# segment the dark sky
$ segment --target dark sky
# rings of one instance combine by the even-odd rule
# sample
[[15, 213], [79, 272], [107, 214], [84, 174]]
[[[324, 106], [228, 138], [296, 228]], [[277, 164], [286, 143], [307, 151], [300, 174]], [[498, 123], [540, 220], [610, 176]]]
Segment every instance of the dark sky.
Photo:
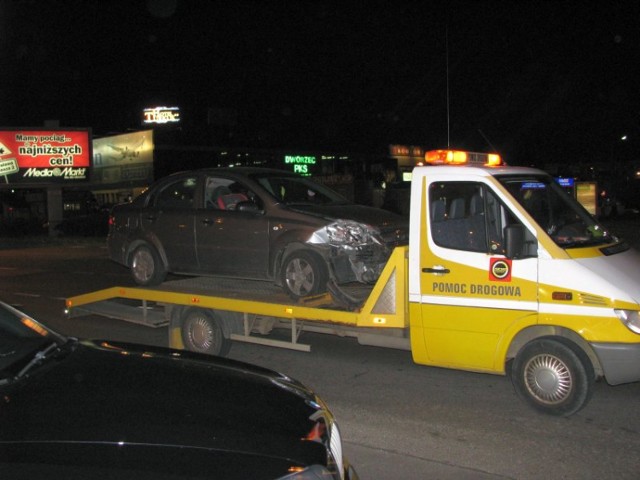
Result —
[[[640, 91], [637, 72], [640, 68], [640, 1], [521, 1], [379, 2], [325, 1], [71, 0], [0, 0], [0, 126], [41, 126], [46, 119], [56, 119], [66, 127], [91, 127], [96, 135], [141, 128], [141, 109], [146, 106], [177, 105], [183, 109], [184, 130], [198, 135], [191, 142], [246, 145], [256, 147], [314, 149], [384, 153], [389, 143], [420, 145], [429, 148], [454, 147], [485, 151], [496, 148], [513, 164], [606, 161], [620, 157], [640, 159]], [[237, 123], [232, 128], [207, 124], [210, 112], [231, 112]]]

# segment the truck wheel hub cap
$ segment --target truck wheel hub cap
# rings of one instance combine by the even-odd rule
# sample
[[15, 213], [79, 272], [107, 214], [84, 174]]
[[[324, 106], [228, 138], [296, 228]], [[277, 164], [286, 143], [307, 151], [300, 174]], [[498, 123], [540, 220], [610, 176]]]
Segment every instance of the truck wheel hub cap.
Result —
[[525, 369], [525, 382], [528, 390], [538, 401], [548, 404], [557, 404], [565, 401], [570, 394], [572, 389], [572, 381], [570, 372], [566, 365], [561, 360], [554, 356], [546, 354], [536, 356], [530, 360]]

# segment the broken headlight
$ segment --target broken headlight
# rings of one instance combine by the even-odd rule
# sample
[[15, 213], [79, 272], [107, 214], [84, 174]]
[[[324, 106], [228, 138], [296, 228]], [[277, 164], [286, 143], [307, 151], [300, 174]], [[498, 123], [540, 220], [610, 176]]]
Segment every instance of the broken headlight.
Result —
[[333, 246], [348, 248], [353, 248], [360, 247], [372, 244], [380, 244], [378, 230], [371, 226], [353, 221], [345, 220], [338, 220], [330, 224], [315, 231], [308, 242], [316, 244], [324, 243]]
[[[346, 282], [354, 280], [363, 283], [373, 283], [379, 276], [388, 256], [388, 249], [381, 240], [380, 233], [377, 228], [350, 220], [338, 220], [315, 231], [308, 242], [314, 244], [322, 244], [330, 246], [332, 251], [331, 258], [339, 282]], [[348, 266], [349, 273], [339, 266]]]

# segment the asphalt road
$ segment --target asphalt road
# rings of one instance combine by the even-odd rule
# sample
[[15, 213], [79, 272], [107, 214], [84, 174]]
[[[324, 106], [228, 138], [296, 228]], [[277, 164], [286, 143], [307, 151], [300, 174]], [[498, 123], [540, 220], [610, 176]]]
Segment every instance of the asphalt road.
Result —
[[[362, 346], [352, 339], [304, 333], [300, 340], [313, 345], [310, 354], [241, 343], [234, 344], [229, 357], [282, 371], [314, 388], [328, 403], [339, 419], [346, 453], [363, 479], [504, 479], [637, 479], [640, 474], [640, 383], [612, 387], [598, 382], [592, 401], [582, 411], [570, 418], [558, 418], [537, 414], [518, 399], [507, 378], [419, 366], [413, 363], [409, 352]], [[102, 241], [65, 242], [17, 248], [0, 241], [0, 299], [22, 305], [24, 309], [63, 333], [83, 337], [96, 337], [167, 346], [166, 328], [153, 329], [99, 317], [66, 318], [63, 313], [65, 297], [115, 285], [132, 285], [126, 270], [108, 261]], [[624, 227], [637, 232], [637, 224]]]

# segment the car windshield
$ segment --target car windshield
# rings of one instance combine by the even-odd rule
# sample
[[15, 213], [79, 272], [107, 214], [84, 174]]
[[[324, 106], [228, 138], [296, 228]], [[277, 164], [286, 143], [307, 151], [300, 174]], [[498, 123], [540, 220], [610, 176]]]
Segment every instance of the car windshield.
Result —
[[279, 202], [290, 206], [295, 205], [308, 205], [312, 204], [321, 205], [340, 205], [349, 203], [344, 197], [327, 187], [302, 176], [274, 174], [257, 174], [251, 177]]
[[564, 248], [571, 248], [604, 244], [616, 241], [594, 218], [584, 207], [550, 177], [545, 175], [528, 175], [524, 176], [505, 176], [497, 178], [542, 228], [543, 228], [556, 244]]
[[9, 379], [19, 375], [27, 366], [31, 367], [31, 362], [35, 359], [39, 360], [51, 349], [66, 342], [65, 338], [47, 328], [29, 316], [6, 304], [0, 302], [0, 386]]

